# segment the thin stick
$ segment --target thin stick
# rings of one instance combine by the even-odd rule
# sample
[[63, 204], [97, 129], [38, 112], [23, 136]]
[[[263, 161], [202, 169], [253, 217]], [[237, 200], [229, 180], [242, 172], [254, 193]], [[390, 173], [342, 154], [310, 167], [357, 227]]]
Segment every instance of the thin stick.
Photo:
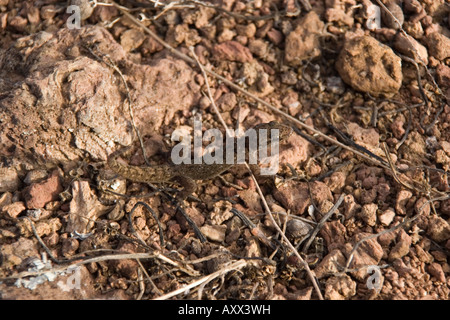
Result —
[[388, 101], [399, 105], [405, 105], [404, 107], [398, 109], [385, 111], [379, 113], [379, 116], [383, 116], [394, 113], [398, 113], [406, 110], [411, 109], [411, 110], [415, 108], [423, 106], [425, 103], [423, 102], [409, 106], [407, 106], [405, 104], [394, 101]]
[[391, 166], [391, 170], [393, 174], [394, 179], [401, 185], [408, 189], [415, 191], [420, 193], [420, 190], [419, 190], [413, 186], [399, 179], [397, 172], [393, 166], [393, 165], [389, 152], [388, 148], [386, 143], [385, 142], [382, 144], [385, 153], [388, 160], [389, 165]]
[[[194, 51], [193, 46], [189, 47], [191, 53], [194, 57], [197, 64], [201, 70], [202, 73], [206, 84], [208, 93], [208, 97], [214, 110], [216, 114], [220, 114], [220, 112], [216, 104], [212, 95], [210, 87], [208, 78], [204, 67], [200, 62], [197, 56]], [[230, 129], [229, 129], [227, 125], [222, 117], [218, 117], [222, 125], [225, 129], [227, 133], [228, 136], [233, 137], [234, 135], [234, 131]]]
[[[137, 300], [141, 300], [143, 295], [145, 292], [145, 284], [143, 280], [142, 269], [143, 269], [142, 264], [140, 264], [140, 268], [138, 268], [138, 278], [137, 280], [139, 285], [140, 291], [136, 299]], [[139, 260], [135, 260], [139, 263], [140, 263]]]
[[[289, 218], [293, 220], [299, 220], [306, 223], [316, 226], [317, 224], [317, 222], [310, 220], [307, 219], [302, 217], [293, 215], [289, 215]], [[273, 214], [278, 215], [283, 215], [287, 216], [287, 213], [285, 212], [273, 212]]]
[[162, 295], [162, 293], [151, 278], [138, 258], [136, 261], [140, 266], [147, 279], [150, 283], [158, 295]]
[[409, 134], [412, 124], [412, 119], [413, 117], [412, 112], [410, 107], [407, 107], [408, 113], [408, 118], [407, 127], [404, 134], [402, 138], [395, 146], [395, 150], [398, 150], [401, 146], [406, 140]]
[[308, 241], [303, 248], [302, 252], [306, 252], [309, 248], [316, 236], [323, 226], [328, 219], [338, 208], [344, 200], [345, 194], [341, 194], [334, 206], [329, 210], [327, 214], [325, 214], [321, 220], [316, 226], [310, 237]]
[[215, 253], [214, 253], [205, 257], [192, 260], [186, 261], [184, 261], [184, 263], [189, 264], [195, 264], [210, 260], [218, 257], [223, 253], [217, 252]]
[[182, 206], [177, 204], [174, 199], [173, 204], [176, 208], [183, 216], [187, 222], [193, 229], [196, 235], [202, 243], [204, 243], [208, 240], [206, 238], [196, 224], [185, 211]]
[[248, 300], [253, 300], [254, 296], [255, 293], [257, 288], [258, 288], [259, 284], [260, 283], [256, 282], [253, 287], [249, 297]]
[[238, 260], [227, 266], [211, 274], [201, 278], [182, 288], [178, 289], [159, 297], [158, 297], [153, 300], [166, 300], [177, 295], [188, 291], [194, 288], [203, 284], [206, 284], [216, 278], [233, 270], [238, 270], [246, 266], [247, 262], [244, 260]]
[[238, 210], [234, 208], [233, 208], [229, 211], [231, 212], [235, 215], [240, 218], [246, 227], [250, 229], [251, 233], [256, 237], [263, 243], [269, 247], [274, 250], [277, 250], [276, 246], [268, 239], [265, 235], [245, 214]]
[[34, 222], [28, 217], [26, 216], [21, 219], [26, 219], [30, 224], [33, 233], [36, 238], [41, 246], [42, 246], [52, 261], [57, 264], [72, 263], [70, 262], [76, 261], [82, 259], [88, 259], [88, 257], [76, 257], [74, 258], [61, 260], [55, 257], [49, 248], [48, 248], [39, 235], [35, 227]]

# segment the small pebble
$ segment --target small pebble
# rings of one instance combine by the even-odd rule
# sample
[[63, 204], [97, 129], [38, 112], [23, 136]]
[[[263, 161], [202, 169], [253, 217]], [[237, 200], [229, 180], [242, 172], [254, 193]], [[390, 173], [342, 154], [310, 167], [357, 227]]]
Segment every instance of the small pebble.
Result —
[[286, 229], [286, 235], [291, 238], [301, 238], [305, 236], [311, 231], [312, 227], [308, 224], [300, 220], [296, 219], [292, 219], [287, 222]]
[[381, 12], [381, 17], [383, 22], [386, 27], [393, 29], [399, 29], [399, 25], [398, 24], [392, 16], [393, 15], [398, 21], [402, 26], [404, 22], [404, 17], [402, 9], [400, 6], [393, 2], [390, 3], [386, 5], [386, 6], [388, 10], [392, 13], [392, 15], [387, 12], [382, 7]]
[[88, 0], [69, 0], [68, 3], [69, 6], [72, 5], [78, 6], [80, 9], [80, 16], [81, 20], [85, 20], [89, 18], [92, 14], [94, 9]]

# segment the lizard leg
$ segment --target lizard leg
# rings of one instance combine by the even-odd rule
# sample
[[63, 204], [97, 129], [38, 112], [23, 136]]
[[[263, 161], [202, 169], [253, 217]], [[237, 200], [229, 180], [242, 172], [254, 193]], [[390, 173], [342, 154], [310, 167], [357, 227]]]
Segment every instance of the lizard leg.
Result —
[[185, 199], [195, 191], [197, 187], [197, 183], [191, 178], [186, 176], [176, 176], [171, 180], [175, 182], [176, 182], [182, 186], [183, 188], [184, 189], [180, 191], [177, 196], [178, 199], [183, 200]]

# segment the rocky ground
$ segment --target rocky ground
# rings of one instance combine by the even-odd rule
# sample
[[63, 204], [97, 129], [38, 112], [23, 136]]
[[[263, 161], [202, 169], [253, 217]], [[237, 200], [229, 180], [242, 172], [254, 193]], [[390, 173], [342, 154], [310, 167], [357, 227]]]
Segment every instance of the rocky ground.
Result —
[[[364, 1], [346, 0], [309, 1], [276, 0], [191, 2], [155, 5], [153, 1], [118, 1], [120, 7], [78, 0], [67, 1], [48, 0], [32, 1], [0, 0], [0, 299], [142, 299], [167, 298], [190, 299], [370, 299], [449, 299], [450, 206], [448, 173], [450, 169], [450, 6], [442, 0]], [[207, 238], [204, 242], [183, 214], [163, 191], [115, 176], [105, 162], [110, 153], [134, 143], [136, 152], [126, 161], [137, 166], [146, 164], [132, 122], [130, 110], [152, 164], [165, 163], [174, 143], [170, 138], [175, 129], [191, 131], [194, 115], [202, 114], [203, 130], [222, 127], [208, 96], [208, 83], [219, 112], [230, 129], [238, 123], [245, 129], [272, 119], [299, 129], [281, 149], [279, 176], [257, 179], [265, 199], [246, 169], [236, 166], [222, 176], [229, 184], [218, 178], [202, 182], [193, 198], [183, 201], [184, 212]], [[72, 20], [68, 5], [81, 5], [81, 28], [67, 28]], [[296, 249], [297, 255], [283, 241], [264, 207], [264, 199], [283, 232]], [[194, 59], [193, 51], [200, 63], [228, 80], [209, 76], [207, 84]], [[266, 106], [231, 86], [229, 80], [273, 107]], [[215, 275], [211, 281], [184, 289], [189, 285], [209, 274]], [[254, 225], [246, 225], [231, 209], [241, 211]], [[158, 35], [164, 42], [157, 41], [147, 30]], [[311, 284], [311, 275], [317, 279], [317, 289]], [[171, 52], [170, 46], [191, 59]], [[139, 18], [140, 26], [125, 14]], [[153, 212], [138, 204], [139, 200], [147, 204]], [[381, 9], [381, 21], [373, 13]]]

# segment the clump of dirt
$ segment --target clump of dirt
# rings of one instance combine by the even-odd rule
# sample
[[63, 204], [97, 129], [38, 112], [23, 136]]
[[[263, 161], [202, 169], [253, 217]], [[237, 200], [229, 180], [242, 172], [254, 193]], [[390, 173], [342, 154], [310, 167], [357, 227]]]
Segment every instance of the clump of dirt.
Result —
[[[26, 1], [0, 0], [0, 295], [2, 299], [151, 299], [158, 298], [199, 299], [449, 299], [450, 289], [450, 189], [448, 177], [450, 165], [450, 8], [443, 0], [367, 1], [310, 1], [312, 10], [298, 6], [297, 1], [196, 1], [189, 7], [162, 1], [160, 7], [145, 1], [116, 1], [131, 10], [85, 1]], [[202, 115], [202, 129], [223, 128], [215, 110], [216, 106], [228, 128], [247, 127], [275, 120], [298, 129], [280, 149], [280, 170], [277, 176], [252, 179], [245, 167], [235, 166], [221, 177], [202, 182], [192, 197], [179, 204], [170, 195], [169, 185], [155, 186], [119, 178], [105, 163], [109, 154], [128, 145], [136, 146], [128, 164], [147, 166], [138, 141], [140, 137], [152, 165], [170, 162], [171, 135], [176, 129], [192, 132], [194, 115]], [[73, 21], [68, 5], [81, 6], [80, 28], [68, 28]], [[210, 282], [187, 291], [179, 289], [207, 275], [214, 276]], [[210, 73], [206, 82], [192, 55], [203, 65], [223, 77], [222, 81]], [[296, 251], [280, 238], [280, 228]], [[273, 212], [275, 220], [270, 219], [266, 206]], [[234, 89], [234, 83], [250, 94]]]

